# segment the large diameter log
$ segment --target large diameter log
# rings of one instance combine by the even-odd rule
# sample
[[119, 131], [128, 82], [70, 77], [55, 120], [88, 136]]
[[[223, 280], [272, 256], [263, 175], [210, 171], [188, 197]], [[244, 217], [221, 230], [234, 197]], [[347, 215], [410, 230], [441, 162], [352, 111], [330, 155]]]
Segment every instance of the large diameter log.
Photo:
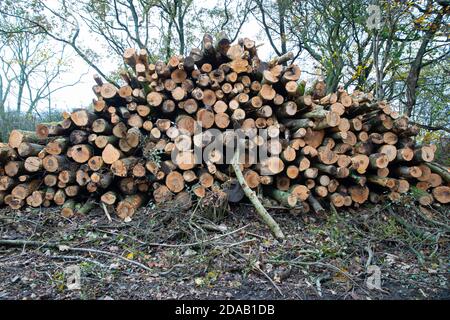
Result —
[[61, 154], [65, 152], [66, 151], [69, 144], [69, 140], [66, 138], [58, 138], [60, 139], [56, 139], [50, 142], [45, 146], [45, 150], [48, 154], [55, 155]]
[[10, 147], [14, 148], [18, 148], [22, 142], [39, 143], [45, 143], [46, 141], [45, 139], [41, 139], [37, 136], [35, 132], [14, 129], [10, 132], [8, 143]]
[[422, 146], [421, 148], [414, 150], [414, 158], [417, 162], [418, 161], [432, 162], [434, 158], [434, 150], [432, 147], [428, 146]]
[[72, 158], [75, 162], [80, 163], [86, 163], [94, 154], [94, 150], [91, 145], [83, 144], [79, 144], [81, 145], [76, 145], [71, 148], [72, 152]]
[[381, 168], [385, 168], [387, 167], [389, 163], [389, 159], [387, 156], [387, 155], [380, 153], [374, 153], [376, 154], [372, 154], [369, 156], [369, 160], [371, 168], [376, 169]]
[[307, 200], [310, 195], [310, 189], [309, 189], [304, 185], [292, 185], [289, 190], [289, 192], [295, 196], [298, 200], [303, 201]]
[[21, 172], [23, 171], [24, 167], [24, 162], [22, 161], [10, 161], [5, 164], [4, 169], [6, 175], [12, 177], [16, 176]]
[[27, 183], [23, 183], [18, 185], [12, 189], [11, 194], [13, 197], [21, 200], [25, 200], [28, 196], [32, 194], [32, 192], [36, 190], [39, 186], [41, 182], [40, 180], [34, 180]]
[[61, 170], [66, 169], [70, 163], [67, 157], [63, 155], [48, 155], [42, 160], [42, 164], [45, 170], [49, 172], [57, 172]]
[[71, 119], [74, 124], [79, 127], [86, 127], [92, 125], [92, 123], [96, 120], [97, 116], [93, 113], [89, 111], [84, 109], [80, 109], [71, 113]]
[[450, 187], [446, 186], [438, 186], [432, 190], [433, 197], [439, 202], [443, 204], [446, 204], [450, 202]]
[[183, 190], [184, 188], [184, 179], [182, 174], [176, 171], [171, 171], [166, 177], [165, 183], [169, 190], [175, 193], [177, 193]]
[[16, 183], [14, 179], [8, 176], [0, 176], [0, 191], [6, 191], [13, 187]]
[[353, 201], [359, 204], [362, 204], [368, 200], [369, 194], [369, 188], [365, 186], [350, 186], [348, 190], [351, 197]]
[[104, 162], [105, 163], [110, 165], [114, 163], [116, 161], [123, 157], [123, 153], [118, 149], [111, 144], [109, 144], [103, 149], [102, 154], [102, 158]]

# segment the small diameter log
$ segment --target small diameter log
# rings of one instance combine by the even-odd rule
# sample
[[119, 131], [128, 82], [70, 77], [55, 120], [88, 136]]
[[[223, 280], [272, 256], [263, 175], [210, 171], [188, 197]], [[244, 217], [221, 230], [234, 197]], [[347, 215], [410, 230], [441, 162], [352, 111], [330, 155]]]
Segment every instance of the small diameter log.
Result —
[[131, 218], [135, 213], [137, 209], [143, 205], [146, 199], [146, 197], [142, 194], [136, 194], [134, 195], [130, 195], [126, 197], [121, 201], [118, 204], [116, 208], [117, 215], [122, 219]]
[[36, 134], [38, 138], [43, 139], [47, 138], [48, 137], [59, 136], [64, 134], [65, 130], [61, 125], [62, 124], [58, 122], [55, 122], [51, 123], [41, 123], [36, 125]]
[[14, 179], [8, 176], [1, 176], [0, 179], [0, 191], [6, 191], [13, 187], [16, 184]]
[[431, 169], [431, 171], [438, 174], [443, 178], [446, 183], [450, 183], [450, 170], [434, 162], [427, 162], [426, 165], [427, 166]]
[[284, 164], [282, 160], [278, 157], [268, 157], [268, 158], [261, 160], [261, 162], [260, 163], [256, 165], [256, 169], [258, 170], [260, 175], [274, 175], [279, 173], [283, 171], [284, 169]]
[[422, 174], [420, 167], [416, 166], [409, 167], [403, 166], [399, 166], [401, 167], [396, 168], [396, 173], [400, 176], [407, 178], [417, 178], [421, 176]]
[[333, 205], [338, 208], [343, 207], [345, 204], [345, 200], [344, 196], [339, 193], [334, 193], [330, 194], [329, 198]]
[[286, 191], [279, 190], [274, 188], [270, 188], [268, 192], [269, 196], [276, 200], [277, 201], [282, 205], [288, 208], [294, 208], [297, 203], [297, 197], [291, 193]]
[[75, 211], [75, 214], [83, 215], [87, 215], [94, 207], [95, 209], [96, 204], [94, 200], [92, 199], [88, 199], [82, 206]]
[[77, 184], [81, 186], [85, 186], [91, 181], [90, 176], [88, 172], [82, 169], [80, 169], [76, 171], [76, 180]]
[[76, 130], [72, 131], [69, 137], [70, 142], [72, 145], [81, 144], [82, 144], [88, 141], [89, 132], [82, 130]]
[[253, 189], [259, 186], [260, 184], [260, 177], [258, 173], [252, 170], [251, 170], [248, 169], [243, 171], [244, 178], [248, 186], [252, 189]]
[[58, 180], [66, 184], [72, 183], [76, 181], [76, 172], [72, 170], [64, 170], [58, 173]]
[[61, 211], [61, 215], [66, 218], [70, 218], [74, 216], [75, 212], [76, 203], [74, 199], [68, 199], [62, 206]]
[[96, 171], [100, 170], [103, 167], [104, 163], [104, 162], [101, 156], [92, 156], [88, 161], [88, 165], [91, 170]]
[[35, 156], [37, 156], [40, 151], [45, 147], [43, 146], [38, 144], [26, 142], [22, 142], [17, 149], [18, 154], [22, 157]]
[[64, 190], [65, 192], [68, 197], [74, 197], [78, 195], [80, 190], [80, 186], [78, 185], [74, 185], [70, 186], [67, 186]]
[[311, 206], [316, 214], [320, 214], [321, 215], [325, 213], [325, 210], [317, 199], [312, 195], [311, 194], [308, 198], [308, 201]]
[[392, 189], [396, 186], [396, 180], [388, 177], [381, 177], [372, 175], [368, 175], [367, 177], [367, 181], [374, 184], [387, 188]]
[[133, 167], [139, 160], [138, 158], [134, 157], [127, 157], [129, 158], [124, 158], [114, 161], [111, 165], [111, 170], [114, 175], [121, 177], [126, 177]]
[[101, 201], [106, 204], [109, 205], [113, 205], [117, 200], [117, 194], [113, 191], [109, 191], [105, 193], [101, 196]]
[[392, 188], [392, 190], [401, 194], [407, 193], [409, 191], [410, 187], [410, 185], [408, 181], [404, 179], [397, 179], [394, 188]]
[[417, 181], [429, 181], [430, 177], [432, 173], [431, 169], [426, 165], [425, 164], [421, 164], [417, 166], [419, 167], [421, 171], [421, 175], [415, 179], [419, 180]]
[[358, 173], [363, 174], [365, 173], [369, 165], [370, 161], [368, 156], [361, 154], [357, 154], [351, 158], [352, 162], [352, 166]]
[[92, 124], [92, 131], [95, 133], [107, 135], [111, 133], [112, 132], [112, 128], [111, 124], [104, 119], [96, 119]]
[[298, 200], [302, 201], [306, 201], [310, 195], [310, 189], [308, 188], [304, 185], [292, 185], [289, 190], [289, 192], [295, 196]]
[[36, 190], [32, 192], [32, 194], [27, 197], [26, 200], [27, 205], [31, 206], [32, 207], [39, 207], [43, 204], [45, 195], [44, 191]]
[[395, 146], [391, 145], [382, 145], [378, 150], [379, 153], [381, 153], [385, 154], [388, 158], [390, 162], [394, 161], [397, 157], [397, 149]]
[[112, 183], [114, 178], [114, 177], [112, 173], [110, 172], [100, 173], [96, 172], [98, 173], [93, 173], [90, 178], [91, 178], [92, 182], [93, 182], [99, 187], [103, 189], [109, 188]]

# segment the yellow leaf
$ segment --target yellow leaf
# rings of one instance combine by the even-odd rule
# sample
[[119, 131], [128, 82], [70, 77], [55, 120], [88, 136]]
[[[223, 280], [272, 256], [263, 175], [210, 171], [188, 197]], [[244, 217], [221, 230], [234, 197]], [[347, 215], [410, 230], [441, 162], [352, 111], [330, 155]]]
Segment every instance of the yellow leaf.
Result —
[[127, 259], [132, 260], [133, 260], [134, 256], [134, 255], [132, 252], [130, 253], [126, 256]]

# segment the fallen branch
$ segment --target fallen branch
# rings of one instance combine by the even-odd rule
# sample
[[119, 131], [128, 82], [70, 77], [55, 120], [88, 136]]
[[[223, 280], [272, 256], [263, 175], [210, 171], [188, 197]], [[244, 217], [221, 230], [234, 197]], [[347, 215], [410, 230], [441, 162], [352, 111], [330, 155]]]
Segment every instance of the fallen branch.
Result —
[[281, 229], [278, 224], [271, 216], [267, 211], [263, 205], [262, 205], [254, 191], [250, 189], [245, 180], [242, 172], [238, 163], [239, 155], [239, 147], [238, 147], [232, 160], [232, 166], [235, 173], [236, 177], [242, 188], [245, 194], [253, 205], [257, 213], [261, 218], [269, 227], [272, 232], [276, 238], [280, 239], [284, 239], [285, 237]]

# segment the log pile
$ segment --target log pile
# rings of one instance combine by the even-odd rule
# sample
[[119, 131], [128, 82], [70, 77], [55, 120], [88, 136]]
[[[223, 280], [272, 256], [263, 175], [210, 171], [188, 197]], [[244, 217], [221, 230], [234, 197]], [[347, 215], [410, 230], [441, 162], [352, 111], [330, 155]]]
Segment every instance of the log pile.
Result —
[[[231, 146], [235, 138], [231, 129], [238, 129], [246, 134], [245, 147], [247, 151], [256, 147], [265, 151], [268, 156], [261, 159], [250, 159], [250, 153], [242, 154], [240, 165], [246, 184], [260, 196], [270, 198], [285, 207], [320, 212], [331, 202], [335, 207], [357, 206], [368, 201], [375, 203], [388, 199], [395, 200], [408, 191], [419, 191], [421, 205], [450, 202], [449, 170], [433, 161], [435, 149], [434, 145], [419, 145], [413, 140], [419, 129], [408, 124], [408, 119], [394, 111], [386, 101], [376, 101], [371, 94], [355, 90], [351, 94], [342, 88], [329, 94], [323, 80], [319, 79], [305, 92], [305, 82], [299, 81], [301, 71], [298, 65], [289, 63], [293, 57], [290, 53], [267, 62], [259, 60], [256, 43], [246, 38], [233, 45], [223, 34], [214, 41], [210, 35], [204, 35], [202, 49], [193, 49], [188, 57], [174, 56], [165, 62], [150, 63], [147, 50], [126, 49], [123, 56], [128, 69], [121, 72], [122, 85], [117, 87], [95, 76], [93, 90], [96, 96], [90, 109], [77, 109], [70, 113], [63, 113], [63, 122], [38, 124], [35, 132], [13, 130], [7, 144], [0, 145], [0, 203], [18, 209], [26, 205], [34, 207], [62, 206], [62, 214], [68, 218], [77, 213], [86, 213], [98, 202], [113, 207], [120, 218], [129, 218], [141, 207], [152, 201], [158, 204], [173, 201], [188, 206], [192, 197], [203, 198], [210, 192], [225, 192], [229, 201], [240, 202], [244, 196], [230, 163], [225, 162], [230, 149], [210, 146], [218, 141], [224, 147]], [[194, 151], [198, 148], [207, 156], [197, 161]]]

